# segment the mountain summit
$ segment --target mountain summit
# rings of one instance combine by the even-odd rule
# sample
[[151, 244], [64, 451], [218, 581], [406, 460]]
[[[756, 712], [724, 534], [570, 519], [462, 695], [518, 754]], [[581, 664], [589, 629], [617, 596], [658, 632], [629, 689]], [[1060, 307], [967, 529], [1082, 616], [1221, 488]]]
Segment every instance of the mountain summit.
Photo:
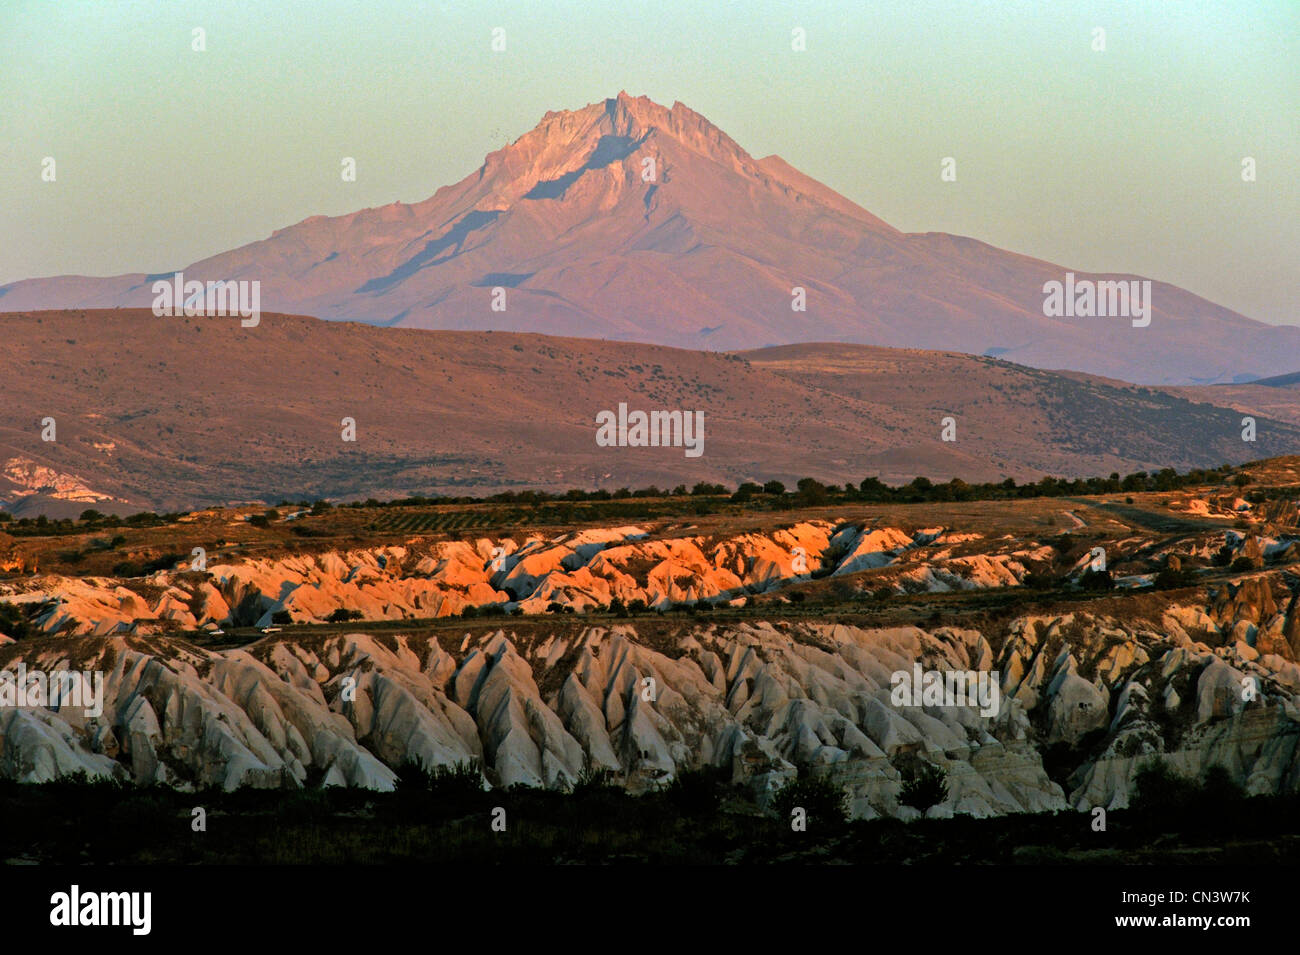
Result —
[[[186, 280], [260, 280], [263, 309], [418, 328], [528, 331], [719, 350], [813, 341], [833, 341], [990, 354], [1036, 367], [1072, 369], [1148, 383], [1216, 382], [1292, 372], [1300, 346], [1300, 328], [1266, 326], [1165, 283], [1151, 283], [1151, 323], [1139, 328], [1123, 317], [1052, 317], [1044, 314], [1044, 285], [1074, 272], [1079, 280], [1130, 280], [1138, 277], [1090, 275], [946, 233], [904, 234], [775, 156], [756, 159], [704, 117], [678, 102], [670, 108], [624, 93], [578, 110], [547, 113], [535, 129], [487, 157], [480, 169], [418, 204], [397, 203], [337, 217], [312, 217], [262, 240], [183, 267]], [[5, 310], [151, 305], [153, 281], [169, 274], [93, 278], [70, 276], [17, 282], [0, 289]]]

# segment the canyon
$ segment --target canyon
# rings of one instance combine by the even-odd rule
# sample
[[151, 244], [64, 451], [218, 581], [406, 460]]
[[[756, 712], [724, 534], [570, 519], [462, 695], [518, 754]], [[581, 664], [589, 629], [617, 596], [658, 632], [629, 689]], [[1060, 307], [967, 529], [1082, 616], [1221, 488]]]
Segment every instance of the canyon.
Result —
[[[103, 714], [35, 707], [0, 709], [0, 777], [38, 783], [75, 773], [183, 788], [298, 788], [321, 785], [391, 790], [402, 763], [479, 767], [487, 785], [568, 789], [597, 769], [633, 793], [656, 789], [687, 770], [713, 766], [762, 802], [801, 772], [821, 775], [845, 789], [854, 818], [913, 818], [919, 811], [900, 802], [901, 760], [918, 757], [944, 770], [950, 791], [928, 814], [984, 816], [1126, 806], [1138, 768], [1156, 759], [1189, 776], [1221, 765], [1251, 794], [1291, 792], [1300, 784], [1300, 536], [1295, 509], [1253, 505], [1229, 489], [1204, 488], [1123, 498], [816, 508], [791, 520], [764, 513], [508, 535], [374, 533], [363, 546], [344, 547], [287, 533], [300, 520], [324, 530], [351, 515], [302, 513], [279, 518], [280, 544], [240, 539], [238, 512], [207, 512], [167, 530], [211, 545], [208, 565], [197, 572], [188, 558], [139, 578], [19, 572], [0, 582], [0, 603], [19, 610], [33, 631], [18, 640], [0, 637], [0, 667], [103, 672]], [[982, 716], [978, 706], [894, 706], [890, 675], [916, 667], [988, 673], [998, 682], [1001, 706]], [[1253, 471], [1259, 489], [1295, 481], [1300, 464], [1290, 458]], [[1096, 547], [1103, 547], [1114, 588], [1087, 596]], [[1171, 591], [1150, 587], [1160, 570], [1186, 572]], [[137, 545], [165, 529], [135, 531]]]

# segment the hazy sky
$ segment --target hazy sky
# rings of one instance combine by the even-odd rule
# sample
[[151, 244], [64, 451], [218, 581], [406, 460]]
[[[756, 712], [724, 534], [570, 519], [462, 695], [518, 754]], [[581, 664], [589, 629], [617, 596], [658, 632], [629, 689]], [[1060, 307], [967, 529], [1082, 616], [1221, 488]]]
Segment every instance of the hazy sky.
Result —
[[[716, 0], [532, 0], [514, 3], [401, 0], [206, 1], [0, 0], [0, 281], [60, 273], [161, 272], [256, 239], [306, 217], [423, 198], [477, 169], [486, 153], [530, 130], [547, 110], [577, 108], [625, 90], [669, 105], [679, 99], [712, 120], [755, 156], [778, 154], [902, 230], [955, 232], [1082, 270], [1129, 271], [1172, 282], [1250, 316], [1272, 322], [1300, 323], [1300, 168], [1300, 0], [987, 0], [831, 0], [727, 3]], [[357, 182], [340, 180], [342, 156], [357, 158]], [[957, 182], [940, 182], [940, 161], [956, 158]], [[41, 182], [42, 159], [55, 157], [57, 181]], [[491, 51], [492, 28], [506, 28], [506, 52]], [[1241, 161], [1255, 158], [1258, 181], [1242, 182]], [[807, 50], [790, 49], [794, 27], [806, 30]], [[206, 52], [191, 50], [195, 27], [206, 31]], [[1105, 52], [1092, 50], [1096, 27], [1105, 29]]]

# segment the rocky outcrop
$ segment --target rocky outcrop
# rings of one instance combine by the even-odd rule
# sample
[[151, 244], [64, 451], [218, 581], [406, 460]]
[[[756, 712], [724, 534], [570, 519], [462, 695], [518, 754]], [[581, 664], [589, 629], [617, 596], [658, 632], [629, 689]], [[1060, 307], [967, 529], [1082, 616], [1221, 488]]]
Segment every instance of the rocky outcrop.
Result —
[[804, 765], [819, 766], [845, 782], [859, 815], [897, 815], [899, 776], [889, 758], [916, 750], [951, 770], [954, 804], [978, 815], [1064, 806], [1064, 794], [1048, 780], [1027, 738], [1028, 722], [1018, 710], [987, 717], [968, 707], [895, 707], [890, 700], [890, 675], [919, 661], [965, 670], [989, 664], [993, 652], [976, 631], [865, 630], [829, 624], [782, 627], [762, 623], [731, 628], [705, 627], [682, 633], [670, 653], [644, 645], [633, 628], [583, 628], [571, 635], [523, 636], [501, 630], [467, 634], [455, 645], [447, 638], [350, 634], [305, 643], [264, 641], [247, 650], [207, 651], [165, 638], [116, 637], [31, 653], [22, 643], [7, 646], [6, 668], [102, 670], [107, 678], [102, 713], [91, 717], [78, 710], [12, 709], [0, 727], [0, 775], [28, 782], [77, 771], [176, 786], [294, 787], [313, 782], [391, 789], [395, 767], [412, 758], [431, 766], [479, 761], [490, 784], [569, 788], [588, 765], [609, 769], [633, 791], [659, 785], [685, 769], [706, 765], [727, 767], [735, 779], [768, 793]]
[[[963, 590], [1016, 585], [1025, 576], [1027, 556], [1007, 554], [952, 556], [943, 527], [908, 532], [895, 528], [873, 529], [815, 519], [765, 533], [748, 533], [726, 538], [653, 536], [641, 527], [594, 528], [550, 538], [428, 542], [417, 538], [402, 545], [292, 555], [274, 559], [214, 560], [200, 577], [185, 560], [178, 567], [133, 580], [48, 576], [0, 585], [0, 600], [42, 607], [33, 624], [46, 634], [95, 635], [184, 631], [221, 626], [267, 626], [282, 612], [294, 623], [322, 622], [341, 609], [369, 620], [427, 619], [461, 614], [467, 608], [493, 607], [525, 615], [560, 610], [583, 611], [639, 601], [654, 609], [693, 604], [725, 604], [822, 576], [844, 576], [875, 568], [890, 568], [873, 583], [900, 592]], [[979, 535], [952, 535], [961, 544]]]
[[[680, 626], [667, 635], [644, 636], [636, 626], [554, 628], [540, 621], [509, 629], [445, 629], [388, 636], [355, 633], [288, 640], [269, 638], [244, 649], [212, 651], [159, 635], [10, 643], [0, 646], [2, 668], [99, 670], [106, 676], [102, 714], [66, 707], [0, 708], [0, 776], [32, 782], [76, 772], [184, 787], [297, 787], [316, 783], [390, 789], [399, 765], [410, 758], [431, 766], [477, 762], [491, 786], [571, 787], [587, 768], [605, 768], [633, 792], [661, 785], [686, 769], [714, 765], [764, 798], [804, 767], [815, 767], [847, 788], [855, 816], [912, 816], [916, 811], [900, 805], [900, 758], [920, 758], [946, 771], [950, 795], [937, 812], [977, 815], [1127, 805], [1138, 768], [1155, 759], [1192, 773], [1223, 764], [1252, 792], [1294, 791], [1300, 783], [1300, 665], [1240, 642], [1213, 648], [1188, 636], [1178, 621], [1200, 622], [1186, 607], [1160, 629], [1087, 614], [1018, 617], [990, 639], [976, 629], [863, 628], [840, 624], [763, 622]], [[967, 702], [900, 701], [892, 691], [896, 673], [911, 676], [915, 665], [937, 673], [993, 673], [1001, 704], [990, 714]], [[1065, 773], [1049, 779], [1042, 754], [1070, 752]]]
[[57, 471], [27, 458], [13, 456], [0, 465], [0, 485], [7, 497], [20, 498], [43, 493], [56, 500], [85, 503], [96, 503], [116, 500], [112, 496], [92, 489], [79, 477]]

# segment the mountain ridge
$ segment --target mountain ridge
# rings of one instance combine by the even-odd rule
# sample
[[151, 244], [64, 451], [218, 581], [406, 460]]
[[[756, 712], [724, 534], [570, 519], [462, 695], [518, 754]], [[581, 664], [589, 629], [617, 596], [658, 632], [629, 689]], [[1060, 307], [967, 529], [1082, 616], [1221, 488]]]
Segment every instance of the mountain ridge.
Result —
[[[897, 485], [920, 475], [941, 481], [1084, 477], [1168, 467], [1208, 467], [1300, 451], [1300, 424], [1293, 405], [1277, 404], [1278, 415], [1257, 412], [1258, 442], [1242, 442], [1239, 411], [1205, 403], [1215, 389], [1180, 389], [1178, 395], [1072, 373], [1056, 374], [979, 356], [846, 345], [798, 345], [741, 354], [682, 350], [664, 346], [503, 332], [433, 331], [265, 314], [257, 328], [242, 328], [238, 317], [156, 317], [146, 309], [0, 313], [0, 373], [8, 399], [0, 410], [0, 500], [29, 513], [111, 509], [101, 495], [158, 511], [235, 501], [493, 493], [499, 490], [644, 487], [813, 478], [837, 484], [874, 475]], [[678, 409], [705, 413], [705, 453], [693, 459], [679, 447], [600, 447], [595, 416], [622, 403], [639, 410]], [[341, 441], [343, 418], [356, 421], [357, 442]], [[46, 416], [58, 422], [55, 442], [41, 440]], [[956, 421], [956, 441], [942, 441], [943, 418]], [[29, 493], [49, 485], [63, 496], [48, 502]], [[1280, 389], [1254, 389], [1277, 401]]]
[[[937, 232], [904, 233], [775, 156], [756, 159], [705, 117], [679, 102], [669, 108], [623, 93], [576, 110], [548, 112], [536, 127], [486, 157], [480, 168], [415, 204], [393, 203], [337, 216], [312, 216], [256, 241], [184, 266], [186, 279], [260, 281], [264, 310], [420, 328], [525, 331], [722, 351], [810, 340], [994, 354], [1036, 368], [1065, 368], [1147, 384], [1202, 384], [1292, 373], [1300, 347], [1300, 328], [1262, 324], [1175, 287], [1153, 280], [1151, 328], [1133, 328], [1125, 318], [1060, 319], [1043, 315], [1044, 285], [1072, 271], [1082, 280], [1136, 280], [1135, 274], [1089, 273], [994, 247], [973, 238]], [[67, 276], [20, 281], [0, 288], [5, 310], [150, 306], [153, 275], [133, 273], [107, 279]], [[800, 288], [807, 311], [795, 311]]]

